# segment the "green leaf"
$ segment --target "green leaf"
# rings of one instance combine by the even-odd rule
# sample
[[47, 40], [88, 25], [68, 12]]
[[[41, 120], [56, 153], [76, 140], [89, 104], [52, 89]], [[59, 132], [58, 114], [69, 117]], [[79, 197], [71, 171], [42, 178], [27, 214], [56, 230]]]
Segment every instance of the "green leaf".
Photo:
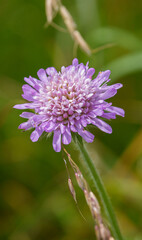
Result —
[[112, 79], [111, 82], [113, 81], [113, 82], [120, 78], [121, 78], [127, 75], [131, 74], [135, 72], [142, 71], [142, 52], [137, 52], [135, 53], [129, 54], [119, 58], [113, 61], [106, 66], [105, 65], [105, 69], [110, 69], [112, 73], [111, 76]]
[[133, 34], [131, 32], [121, 29], [113, 27], [106, 27], [102, 28], [99, 28], [95, 30], [93, 30], [89, 36], [89, 38], [92, 44], [94, 44], [96, 45], [91, 47], [94, 48], [95, 46], [99, 47], [98, 46], [110, 43], [114, 43], [123, 48], [129, 50], [134, 50], [134, 51], [138, 50], [142, 50], [142, 41]]

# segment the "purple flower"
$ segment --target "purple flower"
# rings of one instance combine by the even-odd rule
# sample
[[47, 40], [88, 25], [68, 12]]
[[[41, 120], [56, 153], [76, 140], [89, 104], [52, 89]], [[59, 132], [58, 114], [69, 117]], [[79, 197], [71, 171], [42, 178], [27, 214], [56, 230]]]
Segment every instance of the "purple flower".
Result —
[[61, 68], [61, 72], [57, 72], [55, 68], [50, 67], [45, 70], [41, 68], [37, 73], [39, 80], [32, 77], [26, 78], [24, 79], [28, 84], [23, 85], [23, 98], [30, 102], [27, 103], [15, 105], [14, 108], [21, 109], [34, 109], [34, 112], [23, 112], [20, 116], [27, 119], [27, 122], [20, 124], [19, 129], [23, 129], [27, 130], [31, 128], [35, 128], [30, 137], [33, 142], [37, 141], [43, 132], [54, 132], [53, 141], [53, 147], [56, 152], [61, 152], [61, 140], [63, 144], [68, 144], [72, 141], [71, 132], [75, 132], [84, 138], [86, 142], [92, 142], [94, 139], [94, 135], [86, 130], [87, 125], [93, 124], [101, 130], [107, 133], [112, 133], [112, 128], [100, 118], [111, 119], [115, 119], [117, 114], [124, 117], [124, 110], [120, 108], [112, 106], [112, 104], [105, 101], [107, 99], [111, 98], [117, 93], [117, 89], [121, 88], [122, 84], [119, 83], [108, 86], [110, 72], [109, 70], [99, 73], [97, 77], [92, 79], [92, 77], [95, 72], [95, 68], [89, 68], [87, 62], [86, 66], [82, 63], [78, 65], [78, 60], [74, 59], [71, 66]]

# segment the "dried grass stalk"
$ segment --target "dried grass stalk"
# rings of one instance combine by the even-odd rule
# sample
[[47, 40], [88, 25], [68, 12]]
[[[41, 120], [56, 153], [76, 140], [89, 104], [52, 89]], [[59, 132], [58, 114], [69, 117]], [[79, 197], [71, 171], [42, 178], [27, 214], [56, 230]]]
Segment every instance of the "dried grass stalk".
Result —
[[59, 0], [45, 0], [45, 9], [47, 21], [48, 24], [51, 24], [53, 20], [53, 19], [58, 11], [59, 10], [59, 6], [60, 2]]
[[75, 31], [76, 27], [76, 25], [71, 15], [67, 9], [67, 8], [62, 5], [61, 5], [59, 10], [61, 15], [68, 30], [72, 36], [73, 38], [73, 32]]
[[111, 43], [110, 44], [106, 44], [97, 48], [92, 50], [81, 34], [77, 29], [77, 26], [72, 16], [66, 7], [63, 4], [62, 5], [60, 0], [45, 0], [45, 6], [47, 22], [46, 26], [50, 25], [62, 32], [66, 32], [66, 29], [65, 29], [53, 22], [53, 20], [57, 13], [59, 12], [63, 20], [68, 32], [69, 32], [75, 43], [74, 52], [73, 56], [74, 55], [76, 55], [78, 45], [87, 55], [91, 55], [92, 53], [96, 53], [105, 49], [115, 46], [115, 44]]
[[69, 33], [76, 43], [76, 46], [80, 46], [81, 49], [89, 55], [91, 54], [91, 50], [89, 46], [80, 33], [77, 29], [77, 26], [72, 16], [68, 10], [65, 6], [61, 4], [60, 0], [45, 0], [45, 6], [47, 22], [47, 25], [51, 25], [57, 29], [63, 31], [63, 29], [59, 26], [53, 22], [53, 20], [57, 12], [59, 11], [60, 14]]
[[83, 50], [89, 55], [91, 55], [91, 50], [89, 46], [82, 36], [79, 31], [75, 30], [73, 33], [73, 36], [75, 40], [82, 49]]
[[89, 55], [91, 54], [91, 50], [89, 46], [80, 33], [77, 29], [77, 26], [68, 10], [63, 6], [64, 5], [60, 6], [60, 13], [68, 30], [72, 37], [75, 41], [80, 47], [81, 49]]

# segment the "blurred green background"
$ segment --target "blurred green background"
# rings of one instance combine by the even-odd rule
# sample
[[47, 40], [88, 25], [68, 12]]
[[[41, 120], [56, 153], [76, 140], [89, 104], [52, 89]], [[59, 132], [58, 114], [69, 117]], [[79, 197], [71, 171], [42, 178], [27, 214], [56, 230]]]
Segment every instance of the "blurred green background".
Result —
[[[70, 64], [73, 58], [73, 41], [68, 33], [62, 33], [51, 27], [45, 28], [46, 18], [44, 0], [0, 0], [0, 7], [0, 240], [45, 240], [52, 239], [73, 240], [88, 240], [95, 239], [92, 218], [82, 193], [74, 181], [79, 207], [86, 219], [86, 223], [80, 215], [68, 189], [67, 182], [67, 175], [61, 153], [55, 153], [52, 148], [52, 139], [47, 139], [45, 135], [36, 144], [30, 141], [29, 132], [23, 133], [17, 127], [23, 121], [18, 115], [22, 112], [11, 108], [14, 104], [22, 102], [21, 93], [21, 88], [24, 83], [23, 78], [30, 75], [35, 77], [39, 68], [46, 68], [53, 65], [59, 70], [61, 66]], [[90, 67], [96, 67], [96, 75], [100, 70], [108, 69], [112, 71], [111, 77], [113, 82], [121, 82], [124, 86], [113, 99], [113, 105], [124, 108], [126, 112], [126, 118], [118, 118], [110, 123], [113, 128], [113, 132], [110, 136], [93, 128], [96, 138], [92, 144], [87, 145], [89, 151], [102, 176], [114, 207], [122, 231], [126, 239], [141, 240], [142, 236], [142, 76], [142, 0], [121, 0], [117, 1], [111, 0], [65, 0], [61, 2], [68, 8], [77, 24], [79, 30], [90, 46], [94, 49], [109, 43], [116, 43], [113, 47], [101, 51], [89, 57], [79, 49], [76, 54], [80, 62], [86, 63], [89, 59]], [[76, 150], [70, 145], [67, 150], [72, 154], [72, 158], [80, 165], [80, 158]], [[58, 14], [54, 21], [61, 26], [65, 27], [61, 18]], [[90, 181], [86, 168], [83, 175]]]

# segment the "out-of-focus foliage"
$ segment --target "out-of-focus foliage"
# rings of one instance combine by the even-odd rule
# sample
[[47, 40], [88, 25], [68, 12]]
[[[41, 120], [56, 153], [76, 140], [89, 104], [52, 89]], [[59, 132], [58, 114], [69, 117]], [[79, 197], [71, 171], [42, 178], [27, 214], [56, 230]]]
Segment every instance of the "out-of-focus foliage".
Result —
[[[44, 136], [37, 144], [30, 141], [28, 132], [24, 133], [17, 129], [22, 120], [19, 118], [20, 111], [12, 109], [13, 104], [21, 102], [21, 87], [24, 82], [23, 77], [31, 75], [36, 77], [36, 73], [39, 68], [46, 68], [53, 65], [59, 70], [61, 66], [70, 64], [73, 57], [73, 41], [68, 33], [59, 32], [51, 27], [44, 28], [46, 21], [44, 0], [1, 0], [0, 7], [0, 154], [0, 240], [37, 240], [60, 239], [65, 240], [94, 239], [93, 222], [83, 196], [75, 183], [79, 207], [86, 219], [86, 223], [81, 217], [70, 195], [67, 184], [67, 175], [61, 155], [53, 151], [51, 142], [52, 138], [48, 139]], [[64, 0], [63, 4], [68, 8], [76, 22], [80, 31], [90, 46], [94, 49], [109, 43], [115, 43], [112, 47], [87, 57], [81, 50], [76, 51], [80, 62], [90, 61], [90, 66], [96, 67], [96, 72], [109, 68], [112, 72], [112, 81], [121, 82], [124, 86], [113, 100], [114, 105], [124, 108], [126, 112], [126, 118], [118, 118], [111, 122], [113, 129], [113, 135], [104, 134], [96, 129], [92, 130], [96, 137], [94, 143], [88, 145], [89, 150], [101, 173], [119, 220], [121, 229], [126, 239], [133, 240], [142, 240], [142, 234], [142, 76], [142, 1], [122, 0], [117, 1], [109, 0]], [[70, 145], [68, 148], [74, 160], [79, 164], [80, 158], [75, 150]], [[57, 15], [54, 22], [64, 27], [61, 17]], [[87, 176], [87, 170], [83, 173]]]

